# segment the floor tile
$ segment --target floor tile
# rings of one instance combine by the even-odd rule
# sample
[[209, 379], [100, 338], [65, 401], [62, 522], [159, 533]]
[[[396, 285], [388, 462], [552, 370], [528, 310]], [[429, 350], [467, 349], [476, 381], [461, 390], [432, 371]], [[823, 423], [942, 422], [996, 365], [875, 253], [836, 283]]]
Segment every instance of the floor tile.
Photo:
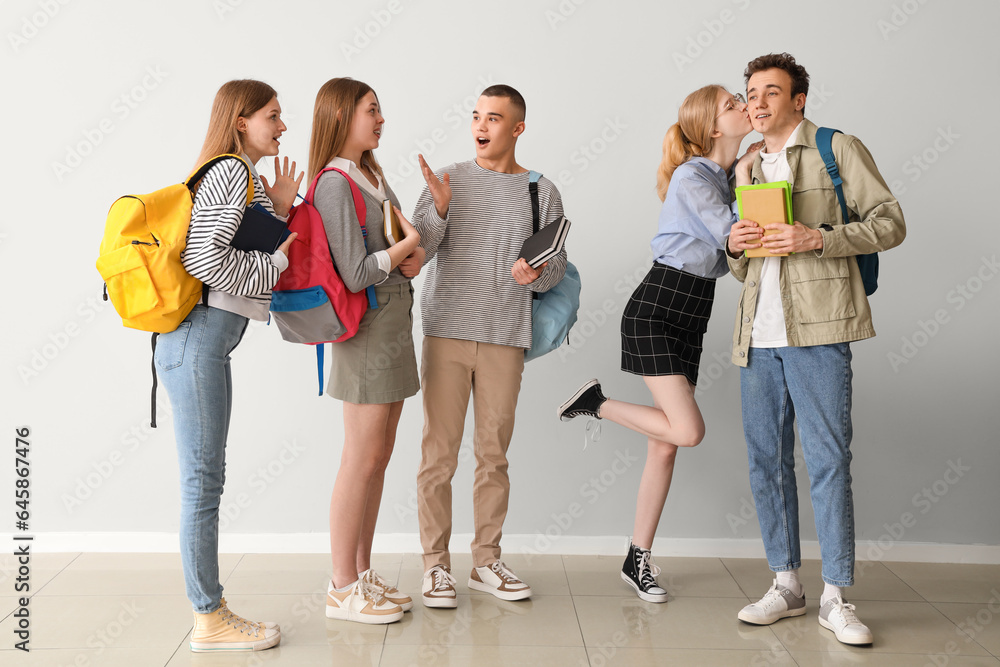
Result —
[[223, 580], [226, 595], [245, 594], [306, 594], [322, 587], [324, 591], [331, 572], [330, 556], [325, 554], [246, 554], [229, 576]]
[[13, 596], [0, 596], [0, 619], [6, 618], [8, 615], [13, 613], [18, 607], [20, 598]]
[[[845, 597], [851, 601], [874, 600], [903, 601], [924, 601], [921, 596], [880, 562], [858, 561], [855, 568], [855, 585], [845, 589]], [[736, 580], [743, 592], [754, 601], [766, 594], [776, 575], [768, 569], [767, 561], [763, 559], [723, 559], [724, 565]], [[821, 572], [821, 562], [817, 560], [804, 560], [799, 571], [800, 580], [804, 587], [808, 600], [819, 599], [824, 587]]]
[[[182, 563], [179, 554], [81, 554], [39, 591], [38, 596], [135, 595], [185, 595], [185, 588]], [[220, 579], [224, 582], [240, 560], [241, 555], [223, 554], [219, 558]]]
[[300, 667], [311, 667], [323, 665], [361, 667], [378, 667], [383, 647], [379, 644], [355, 645], [308, 645], [290, 646], [283, 640], [279, 646], [267, 650], [249, 653], [227, 653], [212, 654], [191, 652], [186, 644], [178, 650], [171, 660], [167, 663], [168, 667], [257, 667], [261, 665], [292, 665]]
[[[676, 597], [741, 597], [743, 593], [720, 559], [710, 558], [655, 558], [654, 563], [662, 569], [657, 581], [668, 591], [672, 599]], [[620, 597], [632, 589], [620, 578], [624, 556], [563, 556], [564, 564], [573, 596], [602, 595]]]
[[[192, 621], [190, 604], [184, 596], [36, 596], [31, 603], [31, 639], [33, 648], [112, 648], [177, 647], [190, 630]], [[15, 626], [13, 617], [9, 616], [0, 623], [0, 636], [11, 637]]]
[[995, 656], [1000, 657], [1000, 598], [994, 598], [993, 602], [986, 604], [933, 603], [934, 607], [957, 625], [958, 630], [962, 635], [957, 634], [959, 643], [968, 643], [973, 640]]
[[417, 602], [412, 612], [406, 614], [401, 622], [390, 624], [387, 629], [386, 644], [435, 647], [458, 645], [497, 646], [584, 646], [572, 601], [568, 596], [537, 596], [521, 601], [503, 601], [489, 595], [460, 595], [457, 609], [430, 609]]
[[1000, 667], [1000, 660], [992, 657], [935, 655], [919, 654], [894, 654], [866, 652], [862, 649], [857, 649], [850, 652], [820, 652], [792, 651], [791, 656], [800, 667], [933, 667], [937, 665], [952, 667]]
[[746, 650], [677, 649], [620, 648], [607, 646], [599, 648], [590, 647], [588, 651], [592, 665], [606, 665], [610, 667], [652, 667], [686, 665], [696, 665], [700, 667], [759, 667], [763, 665], [778, 667], [795, 667], [796, 662], [782, 649]]
[[874, 644], [866, 647], [849, 646], [838, 642], [832, 632], [818, 625], [818, 602], [808, 602], [806, 615], [782, 620], [770, 626], [785, 648], [794, 655], [797, 651], [848, 652], [864, 655], [869, 653], [926, 654], [940, 654], [949, 653], [976, 656], [988, 655], [987, 651], [977, 644], [959, 643], [955, 625], [929, 603], [882, 601], [866, 601], [857, 605], [857, 616], [873, 631]]
[[510, 646], [446, 646], [436, 645], [406, 646], [386, 645], [379, 667], [466, 667], [470, 665], [477, 667], [541, 666], [548, 667], [589, 667], [586, 650], [582, 647]]
[[978, 603], [987, 603], [992, 599], [1000, 599], [1000, 565], [948, 564], [887, 562], [887, 567], [928, 601], [933, 602]]
[[[26, 582], [29, 586], [28, 594], [33, 595], [41, 591], [52, 579], [81, 554], [76, 553], [62, 554], [38, 554], [32, 553], [28, 564], [29, 570]], [[22, 565], [16, 556], [8, 553], [0, 556], [0, 590], [13, 592], [15, 584], [20, 583], [17, 578], [23, 576], [20, 569]]]
[[176, 647], [160, 646], [151, 646], [143, 648], [133, 648], [103, 647], [72, 649], [37, 649], [32, 641], [32, 647], [29, 653], [18, 651], [0, 651], [0, 664], [30, 667], [67, 667], [75, 665], [109, 667], [135, 667], [141, 665], [165, 665], [176, 650]]
[[634, 596], [618, 598], [598, 596], [585, 597], [575, 596], [574, 601], [587, 647], [614, 645], [621, 648], [668, 648], [762, 650], [782, 648], [770, 628], [750, 626], [739, 622], [736, 618], [739, 609], [746, 604], [746, 598], [695, 598], [679, 597], [665, 604], [646, 603]]

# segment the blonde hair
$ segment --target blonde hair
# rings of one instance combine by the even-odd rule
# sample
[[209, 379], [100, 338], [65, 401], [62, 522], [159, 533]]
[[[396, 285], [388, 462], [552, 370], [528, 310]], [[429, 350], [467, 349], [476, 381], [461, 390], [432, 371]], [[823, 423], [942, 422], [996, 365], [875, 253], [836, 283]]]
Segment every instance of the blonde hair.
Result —
[[709, 155], [714, 143], [711, 137], [715, 124], [719, 92], [728, 92], [720, 85], [712, 84], [697, 90], [687, 96], [681, 105], [678, 114], [678, 121], [669, 128], [665, 136], [662, 149], [663, 157], [657, 171], [657, 192], [661, 201], [665, 200], [671, 177], [676, 168], [693, 157]]
[[196, 164], [195, 168], [212, 158], [222, 154], [241, 154], [245, 152], [244, 135], [236, 128], [239, 117], [248, 118], [266, 105], [276, 97], [276, 92], [271, 86], [260, 81], [246, 79], [229, 81], [220, 88], [214, 99], [207, 134]]
[[[308, 174], [310, 181], [335, 157], [343, 150], [349, 136], [356, 107], [363, 97], [374, 89], [362, 82], [346, 77], [328, 80], [318, 91], [315, 103], [309, 153]], [[367, 149], [362, 155], [359, 167], [366, 167], [384, 179], [384, 175], [372, 151]]]

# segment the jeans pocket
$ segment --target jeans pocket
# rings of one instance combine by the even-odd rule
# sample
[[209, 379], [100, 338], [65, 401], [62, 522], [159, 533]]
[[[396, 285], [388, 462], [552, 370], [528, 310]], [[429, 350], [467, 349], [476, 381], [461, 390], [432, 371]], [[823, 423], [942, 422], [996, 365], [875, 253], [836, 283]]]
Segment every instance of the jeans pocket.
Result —
[[157, 338], [155, 354], [155, 363], [158, 369], [166, 371], [179, 367], [183, 364], [187, 340], [192, 326], [192, 322], [185, 320], [174, 331], [164, 334], [160, 334]]

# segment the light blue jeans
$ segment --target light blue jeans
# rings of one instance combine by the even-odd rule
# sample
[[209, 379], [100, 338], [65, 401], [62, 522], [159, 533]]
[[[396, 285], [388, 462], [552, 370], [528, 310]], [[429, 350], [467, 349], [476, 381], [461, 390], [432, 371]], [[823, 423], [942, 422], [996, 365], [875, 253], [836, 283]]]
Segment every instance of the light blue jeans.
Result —
[[229, 355], [240, 342], [248, 323], [248, 318], [220, 309], [197, 305], [176, 330], [158, 337], [155, 355], [157, 374], [168, 393], [172, 407], [180, 470], [181, 494], [180, 546], [187, 594], [197, 613], [209, 613], [219, 606], [222, 596], [218, 562], [218, 533], [220, 501], [225, 479], [225, 451], [232, 408], [232, 379]]
[[750, 481], [769, 566], [775, 572], [799, 568], [801, 562], [797, 489], [794, 468], [794, 421], [798, 421], [800, 440], [810, 480], [810, 492], [820, 546], [823, 581], [836, 586], [851, 586], [854, 578], [855, 532], [850, 470], [852, 430], [851, 408], [852, 378], [850, 345], [843, 343], [808, 347], [750, 348], [747, 368], [741, 369], [742, 416], [748, 451]]

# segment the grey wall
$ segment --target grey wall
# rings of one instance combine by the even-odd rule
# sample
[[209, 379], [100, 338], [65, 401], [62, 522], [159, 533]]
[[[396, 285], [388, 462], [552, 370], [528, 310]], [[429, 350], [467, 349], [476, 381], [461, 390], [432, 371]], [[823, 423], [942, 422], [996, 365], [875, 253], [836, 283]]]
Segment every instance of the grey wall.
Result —
[[[944, 3], [903, 0], [828, 4], [767, 0], [681, 2], [517, 1], [488, 6], [457, 1], [306, 3], [223, 0], [150, 5], [120, 1], [10, 0], [2, 11], [4, 178], [11, 214], [0, 218], [0, 261], [7, 304], [0, 389], [5, 442], [13, 444], [15, 427], [31, 427], [33, 532], [177, 531], [177, 472], [169, 408], [162, 393], [161, 428], [148, 430], [149, 337], [123, 327], [110, 305], [100, 300], [101, 282], [94, 265], [107, 207], [120, 194], [150, 191], [182, 179], [194, 165], [216, 89], [229, 78], [259, 77], [277, 88], [288, 128], [281, 149], [305, 167], [314, 93], [329, 77], [351, 75], [375, 86], [388, 124], [378, 155], [408, 212], [422, 188], [414, 153], [422, 150], [434, 168], [474, 156], [468, 129], [470, 106], [486, 83], [506, 82], [520, 89], [528, 101], [527, 131], [519, 142], [519, 161], [559, 183], [573, 230], [568, 248], [584, 279], [583, 306], [571, 347], [532, 363], [526, 370], [511, 457], [512, 497], [508, 534], [628, 535], [646, 441], [608, 422], [601, 441], [582, 452], [583, 424], [556, 422], [554, 408], [583, 380], [597, 376], [618, 399], [650, 402], [641, 379], [619, 372], [618, 320], [629, 293], [648, 266], [659, 206], [653, 183], [663, 135], [687, 92], [714, 81], [739, 91], [745, 62], [764, 52], [788, 50], [813, 76], [807, 116], [863, 138], [901, 202], [909, 228], [905, 244], [882, 256], [882, 283], [872, 301], [878, 337], [855, 345], [854, 473], [858, 539], [877, 540], [897, 521], [908, 524], [893, 541], [1000, 545], [996, 329], [999, 285], [995, 207], [1000, 5], [993, 1]], [[225, 530], [237, 533], [325, 533], [327, 509], [343, 436], [340, 403], [315, 396], [314, 352], [281, 341], [275, 329], [254, 323], [234, 356], [235, 410], [229, 448]], [[703, 360], [699, 396], [709, 431], [702, 446], [681, 453], [659, 536], [705, 539], [755, 538], [739, 409], [738, 370], [727, 361], [738, 283], [721, 278]], [[406, 402], [379, 523], [380, 533], [416, 533], [415, 482], [423, 417], [419, 397]], [[456, 482], [456, 532], [471, 532], [471, 450], [467, 442]], [[9, 463], [0, 467], [0, 493], [7, 498], [15, 480]], [[574, 502], [581, 508], [566, 526], [551, 528]], [[807, 512], [803, 536], [815, 536]]]

